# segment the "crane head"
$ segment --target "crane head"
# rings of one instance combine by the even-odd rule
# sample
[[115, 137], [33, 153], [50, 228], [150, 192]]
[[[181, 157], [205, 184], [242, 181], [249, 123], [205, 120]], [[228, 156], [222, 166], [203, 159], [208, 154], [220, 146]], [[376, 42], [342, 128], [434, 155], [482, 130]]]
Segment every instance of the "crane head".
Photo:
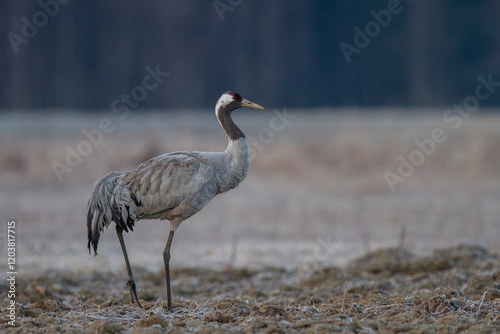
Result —
[[245, 99], [238, 93], [231, 91], [223, 93], [217, 102], [216, 107], [216, 112], [222, 108], [226, 109], [227, 107], [231, 111], [241, 107], [248, 107], [258, 109], [264, 109], [263, 107], [257, 104]]

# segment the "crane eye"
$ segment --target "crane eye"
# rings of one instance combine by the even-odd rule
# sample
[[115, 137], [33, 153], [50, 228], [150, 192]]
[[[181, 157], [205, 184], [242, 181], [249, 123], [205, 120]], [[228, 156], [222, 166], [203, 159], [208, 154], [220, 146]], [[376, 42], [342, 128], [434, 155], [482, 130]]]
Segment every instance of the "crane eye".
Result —
[[232, 99], [235, 100], [237, 99], [236, 96], [233, 96]]

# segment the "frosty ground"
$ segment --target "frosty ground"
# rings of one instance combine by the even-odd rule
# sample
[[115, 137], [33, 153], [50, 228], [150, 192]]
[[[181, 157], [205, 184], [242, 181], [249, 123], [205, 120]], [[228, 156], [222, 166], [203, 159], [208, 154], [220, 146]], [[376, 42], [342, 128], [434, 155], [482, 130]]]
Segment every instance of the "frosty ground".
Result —
[[273, 267], [256, 270], [228, 268], [217, 271], [206, 269], [177, 269], [173, 271], [173, 313], [166, 312], [164, 272], [150, 272], [141, 268], [135, 268], [142, 310], [136, 305], [130, 305], [130, 297], [124, 284], [127, 277], [106, 272], [51, 272], [35, 277], [24, 276], [19, 283], [17, 318], [14, 328], [3, 322], [0, 327], [10, 332], [35, 333], [155, 333], [198, 332], [215, 333], [246, 332], [284, 333], [301, 332], [319, 333], [338, 332], [370, 333], [375, 331], [424, 333], [495, 332], [500, 331], [500, 284], [496, 284], [500, 274], [499, 260], [480, 247], [463, 245], [435, 252], [432, 256], [418, 257], [403, 249], [388, 249], [369, 254], [352, 262], [345, 268], [328, 267], [316, 270], [297, 281], [289, 279], [298, 272], [289, 272]]

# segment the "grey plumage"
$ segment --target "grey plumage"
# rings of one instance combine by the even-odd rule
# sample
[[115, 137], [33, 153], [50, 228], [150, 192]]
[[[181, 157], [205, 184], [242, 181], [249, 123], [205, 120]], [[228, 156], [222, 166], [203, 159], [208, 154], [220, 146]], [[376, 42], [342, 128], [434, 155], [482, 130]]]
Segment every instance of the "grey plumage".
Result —
[[235, 188], [246, 176], [249, 168], [249, 157], [247, 139], [243, 137], [229, 144], [227, 150], [221, 153], [211, 152], [176, 152], [156, 157], [145, 162], [133, 170], [126, 172], [111, 172], [96, 183], [93, 194], [88, 202], [87, 222], [88, 226], [88, 248], [96, 253], [101, 232], [113, 221], [125, 231], [133, 230], [135, 221], [142, 219], [168, 219], [171, 223], [171, 230], [176, 230], [179, 224], [199, 211], [216, 195]]
[[181, 223], [204, 208], [215, 195], [234, 189], [247, 175], [250, 163], [248, 143], [243, 133], [234, 123], [231, 118], [231, 112], [235, 109], [244, 106], [260, 109], [264, 108], [242, 98], [238, 93], [228, 92], [222, 95], [216, 105], [217, 119], [228, 135], [229, 143], [225, 152], [176, 152], [162, 155], [151, 159], [141, 164], [136, 168], [127, 172], [112, 172], [97, 181], [87, 205], [88, 249], [96, 254], [101, 233], [113, 220], [116, 224], [117, 232], [121, 243], [130, 277], [131, 299], [137, 298], [134, 283], [121, 233], [125, 231], [133, 230], [136, 221], [143, 219], [170, 220], [170, 234], [164, 254], [164, 259], [167, 276], [168, 297], [170, 310], [170, 288], [168, 262], [170, 255], [170, 245], [173, 234]]

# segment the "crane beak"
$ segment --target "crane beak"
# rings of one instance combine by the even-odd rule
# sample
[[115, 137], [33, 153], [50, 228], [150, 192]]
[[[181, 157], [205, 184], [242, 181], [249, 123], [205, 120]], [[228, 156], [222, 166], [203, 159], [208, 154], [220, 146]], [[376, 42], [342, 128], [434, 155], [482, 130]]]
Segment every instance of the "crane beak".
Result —
[[264, 110], [265, 108], [257, 104], [245, 99], [243, 99], [242, 102], [241, 101], [243, 107], [248, 107], [258, 109]]

